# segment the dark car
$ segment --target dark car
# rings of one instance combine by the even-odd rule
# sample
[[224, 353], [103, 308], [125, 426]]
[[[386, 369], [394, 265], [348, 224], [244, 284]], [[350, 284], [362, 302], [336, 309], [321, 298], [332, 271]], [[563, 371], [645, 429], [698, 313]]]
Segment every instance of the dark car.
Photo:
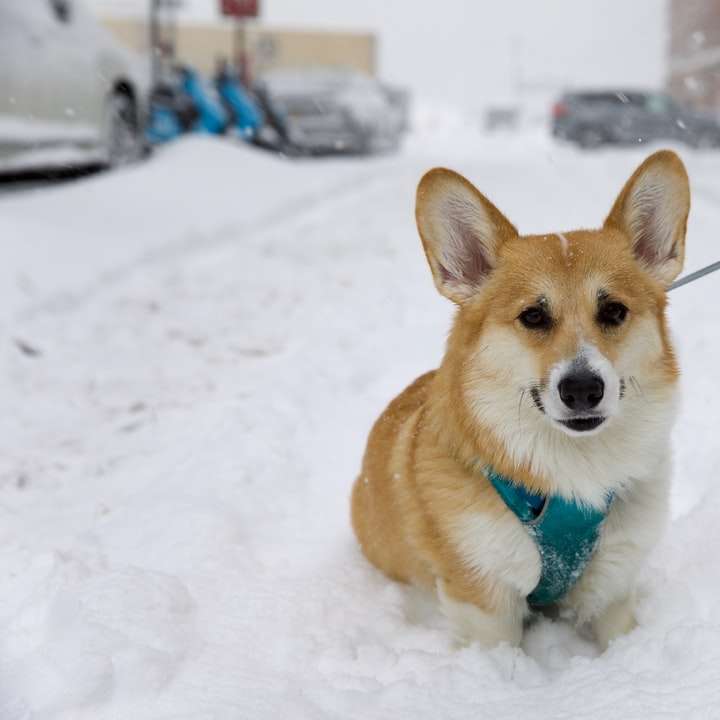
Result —
[[655, 92], [619, 91], [566, 93], [554, 106], [552, 131], [554, 136], [590, 148], [606, 144], [633, 144], [657, 140], [676, 140], [698, 148], [720, 147], [720, 123], [712, 116], [693, 111], [682, 106], [667, 94]]

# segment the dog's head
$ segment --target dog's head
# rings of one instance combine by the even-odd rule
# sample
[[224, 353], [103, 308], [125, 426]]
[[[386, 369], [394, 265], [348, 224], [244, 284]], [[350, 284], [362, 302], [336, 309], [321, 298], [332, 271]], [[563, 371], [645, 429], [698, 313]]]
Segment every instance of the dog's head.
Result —
[[452, 369], [474, 418], [506, 439], [514, 433], [532, 431], [572, 437], [574, 443], [607, 432], [610, 427], [622, 428], [622, 417], [651, 417], [669, 397], [678, 373], [665, 322], [666, 290], [682, 269], [689, 202], [688, 178], [681, 160], [669, 150], [650, 155], [625, 184], [601, 229], [521, 237], [512, 223], [462, 176], [440, 167], [425, 174], [418, 187], [416, 213], [418, 227], [437, 289], [459, 306], [445, 361]]

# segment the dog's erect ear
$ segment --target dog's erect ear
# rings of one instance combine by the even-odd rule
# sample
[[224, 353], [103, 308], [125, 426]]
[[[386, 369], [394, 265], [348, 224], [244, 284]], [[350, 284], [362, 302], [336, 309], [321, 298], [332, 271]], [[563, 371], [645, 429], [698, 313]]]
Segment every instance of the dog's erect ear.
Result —
[[497, 250], [504, 241], [517, 235], [517, 230], [469, 181], [453, 171], [441, 168], [436, 168], [426, 173], [419, 183], [416, 199], [416, 222], [436, 286], [441, 293], [456, 303], [461, 303], [476, 292], [495, 264]]
[[653, 154], [640, 165], [624, 186], [605, 222], [605, 226], [620, 230], [629, 238], [636, 258], [647, 271], [668, 287], [682, 270], [684, 259], [686, 226], [690, 203], [689, 181], [685, 168], [679, 157], [672, 151], [664, 150]]

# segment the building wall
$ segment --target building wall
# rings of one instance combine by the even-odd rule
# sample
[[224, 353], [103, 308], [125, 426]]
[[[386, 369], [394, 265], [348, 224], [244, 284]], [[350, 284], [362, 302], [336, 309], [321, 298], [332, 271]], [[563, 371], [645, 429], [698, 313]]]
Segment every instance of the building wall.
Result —
[[670, 33], [668, 90], [678, 99], [698, 109], [712, 111], [720, 113], [720, 0], [672, 0], [670, 7]]
[[369, 33], [292, 31], [257, 28], [249, 32], [249, 46], [255, 69], [259, 72], [280, 67], [303, 67], [317, 65], [352, 68], [371, 75], [376, 73], [376, 43], [375, 36]]
[[[373, 34], [323, 31], [319, 32], [270, 29], [252, 25], [247, 29], [245, 39], [253, 73], [258, 74], [264, 71], [278, 68], [316, 66], [327, 66], [351, 68], [373, 75], [376, 69], [376, 41]], [[229, 23], [215, 24], [183, 24], [176, 30], [176, 54], [179, 60], [189, 63], [205, 73], [212, 72], [218, 58], [231, 58], [242, 45], [242, 37]], [[149, 34], [145, 22], [133, 19], [105, 19], [104, 23], [123, 44], [141, 52], [147, 52], [149, 48]]]
[[690, 55], [706, 47], [715, 47], [720, 46], [720, 0], [672, 0], [670, 8], [671, 20], [670, 24], [671, 34], [671, 57]]

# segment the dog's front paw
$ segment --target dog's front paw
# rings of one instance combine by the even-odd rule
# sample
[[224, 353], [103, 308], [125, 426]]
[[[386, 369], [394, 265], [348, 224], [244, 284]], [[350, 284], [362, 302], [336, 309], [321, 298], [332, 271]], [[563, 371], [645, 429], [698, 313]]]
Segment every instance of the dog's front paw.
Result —
[[609, 605], [592, 623], [596, 639], [601, 649], [605, 651], [611, 642], [617, 638], [630, 632], [638, 625], [635, 616], [635, 606], [634, 597], [632, 594]]
[[455, 640], [458, 645], [462, 646], [472, 643], [477, 643], [488, 649], [494, 648], [502, 643], [506, 643], [512, 646], [518, 646], [522, 638], [522, 613], [509, 611], [501, 612], [484, 610], [470, 598], [464, 599], [453, 597], [452, 592], [442, 580], [437, 581], [437, 590], [442, 610], [450, 622]]

